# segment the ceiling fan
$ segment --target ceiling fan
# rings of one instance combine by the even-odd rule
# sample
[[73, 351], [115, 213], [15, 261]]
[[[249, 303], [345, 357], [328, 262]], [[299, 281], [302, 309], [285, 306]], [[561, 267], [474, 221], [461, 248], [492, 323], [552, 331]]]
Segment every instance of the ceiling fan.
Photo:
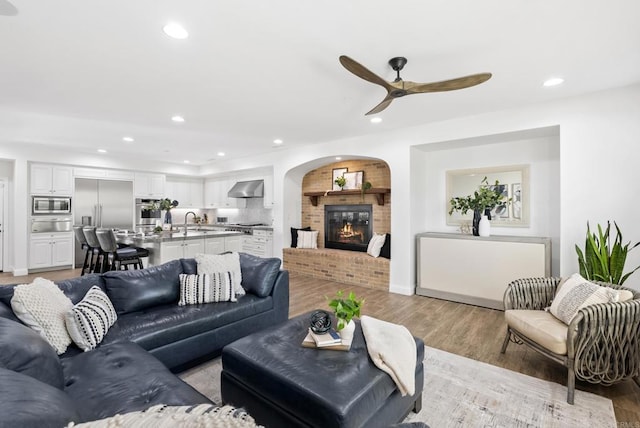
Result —
[[364, 115], [376, 114], [387, 108], [394, 99], [413, 94], [456, 90], [471, 87], [482, 83], [491, 78], [492, 73], [481, 73], [453, 79], [438, 82], [426, 83], [419, 83], [408, 81], [404, 81], [400, 76], [400, 72], [407, 63], [407, 59], [403, 57], [395, 57], [389, 60], [389, 64], [393, 70], [397, 72], [397, 78], [392, 82], [388, 82], [372, 72], [359, 63], [347, 56], [343, 55], [339, 57], [341, 64], [350, 72], [359, 77], [370, 82], [381, 86], [387, 90], [387, 95], [378, 105]]

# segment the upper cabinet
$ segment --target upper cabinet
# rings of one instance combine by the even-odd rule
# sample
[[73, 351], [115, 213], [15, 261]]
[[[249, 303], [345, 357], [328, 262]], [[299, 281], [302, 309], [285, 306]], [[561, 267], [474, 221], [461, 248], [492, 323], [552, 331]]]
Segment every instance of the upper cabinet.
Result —
[[32, 164], [30, 172], [30, 193], [37, 195], [48, 195], [71, 196], [73, 192], [73, 168], [71, 167], [40, 164]]
[[246, 207], [246, 200], [242, 198], [231, 198], [227, 196], [230, 189], [238, 180], [226, 178], [218, 178], [214, 179], [207, 179], [204, 184], [204, 198], [205, 208], [242, 208]]
[[[165, 196], [165, 174], [135, 173], [134, 178], [134, 189], [135, 197], [140, 198], [151, 198], [155, 199], [164, 198]], [[166, 197], [172, 197], [168, 194]]]
[[166, 197], [172, 200], [177, 200], [179, 203], [179, 208], [204, 208], [204, 203], [203, 197], [204, 195], [204, 183], [202, 179], [189, 178], [183, 177], [167, 177], [166, 181], [165, 192]]

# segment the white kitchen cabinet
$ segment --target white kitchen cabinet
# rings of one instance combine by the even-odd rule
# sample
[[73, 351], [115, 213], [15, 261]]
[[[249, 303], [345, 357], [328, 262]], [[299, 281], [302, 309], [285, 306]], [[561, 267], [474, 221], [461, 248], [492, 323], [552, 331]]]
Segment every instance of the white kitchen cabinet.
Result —
[[182, 239], [174, 241], [163, 242], [161, 245], [161, 263], [182, 258], [193, 258], [196, 254], [205, 252], [205, 241], [204, 237], [199, 239]]
[[270, 208], [274, 206], [273, 191], [273, 175], [268, 175], [263, 177], [264, 183], [264, 191], [263, 204], [265, 208]]
[[243, 235], [236, 235], [238, 236], [214, 237], [205, 237], [205, 254], [220, 254], [224, 252], [230, 251], [237, 252], [242, 251], [242, 239]]
[[204, 205], [203, 199], [204, 191], [204, 184], [202, 179], [194, 179], [182, 177], [167, 177], [165, 189], [165, 193], [167, 198], [178, 200], [180, 208], [202, 208]]
[[249, 254], [260, 257], [272, 257], [273, 252], [272, 247], [273, 232], [269, 230], [253, 230], [253, 235], [247, 235], [242, 237], [242, 251]]
[[60, 166], [41, 164], [32, 164], [30, 170], [30, 194], [39, 195], [72, 196], [73, 191], [73, 167]]
[[205, 240], [205, 254], [220, 254], [225, 252], [225, 241], [224, 237], [206, 237]]
[[242, 251], [242, 237], [243, 236], [240, 235], [236, 236], [230, 236], [224, 237], [224, 250], [226, 251], [230, 251], [237, 252]]
[[213, 208], [246, 208], [246, 200], [242, 198], [230, 198], [227, 196], [229, 191], [238, 180], [234, 179], [207, 179], [204, 184], [204, 188], [205, 206]]
[[130, 171], [120, 170], [100, 169], [96, 168], [74, 168], [73, 170], [74, 178], [99, 178], [117, 180], [130, 181], [134, 181], [134, 172]]
[[72, 233], [65, 232], [63, 233], [45, 233], [32, 235], [30, 240], [29, 261], [29, 269], [39, 269], [60, 266], [71, 265], [73, 256], [73, 238]]
[[164, 174], [136, 173], [134, 175], [134, 189], [135, 197], [140, 198], [152, 198], [157, 199], [165, 197], [165, 184], [166, 178]]
[[470, 235], [441, 233], [424, 233], [417, 235], [417, 283], [416, 294], [497, 309], [503, 310], [503, 296], [507, 286], [511, 281], [522, 278], [543, 277], [551, 277], [551, 243], [549, 238], [506, 236], [479, 237]]

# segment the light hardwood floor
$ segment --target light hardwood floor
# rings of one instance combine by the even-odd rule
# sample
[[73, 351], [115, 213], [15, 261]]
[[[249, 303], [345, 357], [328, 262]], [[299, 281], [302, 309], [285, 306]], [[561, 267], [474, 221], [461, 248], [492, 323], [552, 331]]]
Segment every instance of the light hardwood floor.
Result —
[[[564, 368], [522, 345], [510, 344], [505, 354], [501, 354], [500, 350], [506, 329], [503, 312], [459, 303], [419, 296], [406, 296], [355, 286], [351, 286], [300, 275], [290, 275], [290, 317], [296, 316], [313, 309], [328, 309], [325, 296], [332, 296], [337, 290], [354, 291], [358, 297], [366, 298], [362, 313], [384, 320], [405, 325], [414, 335], [423, 339], [428, 346], [560, 384], [566, 385], [566, 372]], [[640, 426], [640, 388], [632, 380], [608, 387], [577, 382], [577, 389], [591, 392], [611, 399], [619, 426]], [[48, 272], [20, 277], [0, 272], [0, 284], [21, 283], [29, 282], [38, 275], [55, 281], [78, 276], [79, 269]]]

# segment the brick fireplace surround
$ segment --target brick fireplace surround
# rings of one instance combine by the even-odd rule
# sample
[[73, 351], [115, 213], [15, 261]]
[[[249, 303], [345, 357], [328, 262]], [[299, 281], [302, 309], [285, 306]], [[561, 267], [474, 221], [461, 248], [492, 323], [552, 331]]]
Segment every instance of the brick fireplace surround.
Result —
[[391, 209], [389, 196], [385, 198], [384, 205], [379, 205], [375, 195], [370, 194], [364, 195], [364, 202], [361, 195], [336, 195], [317, 197], [317, 206], [313, 206], [309, 197], [304, 196], [305, 192], [323, 192], [332, 189], [332, 170], [338, 168], [347, 168], [349, 172], [364, 171], [364, 182], [369, 181], [374, 188], [390, 188], [390, 173], [388, 165], [384, 162], [375, 160], [351, 160], [326, 165], [307, 173], [302, 181], [301, 227], [310, 226], [312, 230], [318, 230], [318, 249], [303, 249], [283, 248], [284, 268], [291, 272], [347, 284], [351, 284], [388, 291], [389, 287], [389, 260], [385, 258], [375, 258], [364, 252], [359, 252], [324, 248], [324, 204], [337, 205], [372, 204], [373, 231], [378, 234], [390, 233]]

